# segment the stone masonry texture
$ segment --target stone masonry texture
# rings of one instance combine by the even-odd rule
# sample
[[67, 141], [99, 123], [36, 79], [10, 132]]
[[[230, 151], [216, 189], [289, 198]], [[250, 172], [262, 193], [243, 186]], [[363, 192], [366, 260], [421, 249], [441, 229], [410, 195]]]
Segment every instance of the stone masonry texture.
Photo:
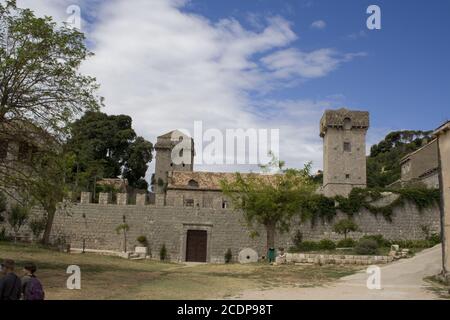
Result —
[[[69, 209], [70, 215], [65, 212], [58, 212], [55, 219], [52, 235], [52, 241], [57, 242], [63, 240], [74, 248], [81, 248], [84, 240], [86, 248], [91, 249], [121, 251], [123, 247], [123, 236], [115, 232], [116, 227], [125, 221], [130, 227], [128, 234], [128, 250], [132, 250], [137, 244], [137, 237], [143, 235], [147, 237], [153, 257], [158, 258], [160, 248], [164, 243], [168, 251], [170, 259], [174, 261], [185, 261], [186, 241], [187, 230], [206, 230], [208, 234], [207, 257], [207, 262], [223, 262], [225, 253], [230, 247], [235, 261], [240, 250], [249, 247], [255, 249], [260, 257], [265, 254], [265, 243], [266, 235], [263, 227], [256, 228], [260, 236], [251, 238], [249, 230], [241, 213], [228, 209], [174, 207], [174, 206], [98, 204], [88, 204], [74, 203]], [[439, 232], [439, 208], [429, 208], [420, 213], [413, 204], [408, 204], [404, 207], [395, 209], [392, 222], [388, 222], [381, 216], [374, 216], [371, 212], [363, 211], [354, 216], [355, 222], [360, 226], [361, 232], [349, 234], [356, 239], [366, 234], [382, 234], [385, 238], [394, 240], [407, 239], [424, 239], [423, 226], [428, 227], [431, 232]], [[334, 240], [342, 239], [342, 236], [331, 231], [334, 223], [347, 216], [340, 212], [332, 223], [317, 221], [313, 227], [310, 222], [301, 225], [293, 219], [290, 232], [276, 235], [276, 247], [288, 248], [292, 246], [294, 236], [299, 229], [303, 233], [303, 240], [320, 240], [326, 238]]]

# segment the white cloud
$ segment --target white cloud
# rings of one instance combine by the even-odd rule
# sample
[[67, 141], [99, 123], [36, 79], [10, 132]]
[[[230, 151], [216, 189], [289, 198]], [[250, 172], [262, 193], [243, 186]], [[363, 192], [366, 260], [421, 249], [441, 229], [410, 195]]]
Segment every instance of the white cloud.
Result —
[[[215, 23], [202, 16], [183, 11], [185, 0], [136, 0], [130, 1], [114, 0], [102, 2], [80, 1], [81, 9], [89, 8], [90, 14], [96, 18], [95, 24], [89, 26], [87, 36], [95, 55], [83, 65], [83, 71], [96, 77], [101, 85], [101, 93], [106, 99], [105, 112], [112, 114], [127, 114], [132, 116], [137, 133], [152, 141], [156, 141], [156, 136], [176, 128], [192, 129], [194, 121], [202, 120], [205, 128], [217, 128], [223, 130], [227, 128], [280, 128], [281, 144], [281, 158], [287, 161], [289, 165], [301, 167], [305, 161], [313, 160], [317, 169], [322, 164], [321, 141], [318, 135], [318, 124], [324, 108], [341, 106], [334, 100], [315, 101], [305, 100], [287, 101], [269, 100], [264, 94], [289, 80], [323, 77], [354, 57], [354, 54], [341, 54], [331, 49], [320, 49], [310, 52], [304, 52], [291, 48], [297, 37], [289, 22], [281, 17], [272, 17], [263, 21], [257, 31], [246, 29], [235, 19], [225, 18]], [[65, 9], [72, 1], [44, 0], [40, 1], [22, 0], [24, 4], [43, 12], [57, 16], [59, 21], [65, 21]], [[237, 167], [201, 167], [201, 169], [237, 171]], [[260, 97], [257, 101], [249, 94], [257, 92]]]
[[274, 76], [278, 78], [289, 78], [293, 76], [299, 76], [303, 78], [317, 78], [325, 76], [339, 67], [342, 63], [351, 61], [354, 58], [358, 56], [364, 56], [366, 53], [346, 54], [339, 54], [336, 50], [328, 48], [320, 49], [310, 52], [303, 52], [294, 48], [287, 49], [278, 51], [261, 59], [267, 68], [272, 71]]
[[[40, 1], [33, 0], [17, 0], [17, 6], [23, 8], [30, 8], [34, 11], [36, 15], [41, 16], [52, 16], [55, 20], [59, 22], [66, 21], [67, 17], [66, 10], [69, 5], [74, 3], [73, 2], [69, 4], [69, 1], [49, 0], [38, 0]], [[6, 2], [4, 0], [0, 2]]]
[[320, 30], [325, 29], [327, 25], [325, 21], [323, 20], [316, 20], [318, 21], [314, 21], [311, 25], [311, 28], [315, 29], [319, 29]]
[[360, 30], [359, 32], [352, 33], [346, 36], [346, 39], [352, 40], [356, 40], [360, 38], [366, 38], [368, 36], [366, 32], [364, 30]]

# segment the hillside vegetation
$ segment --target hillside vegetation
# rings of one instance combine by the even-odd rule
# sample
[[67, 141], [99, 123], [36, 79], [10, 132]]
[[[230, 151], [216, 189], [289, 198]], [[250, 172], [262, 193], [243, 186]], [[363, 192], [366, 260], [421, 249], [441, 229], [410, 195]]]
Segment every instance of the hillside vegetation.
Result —
[[431, 140], [431, 131], [408, 130], [406, 131], [397, 131], [389, 133], [382, 141], [377, 144], [372, 146], [370, 154], [367, 159], [367, 183], [370, 188], [384, 187], [400, 179], [401, 173], [400, 160], [408, 154], [417, 150]]

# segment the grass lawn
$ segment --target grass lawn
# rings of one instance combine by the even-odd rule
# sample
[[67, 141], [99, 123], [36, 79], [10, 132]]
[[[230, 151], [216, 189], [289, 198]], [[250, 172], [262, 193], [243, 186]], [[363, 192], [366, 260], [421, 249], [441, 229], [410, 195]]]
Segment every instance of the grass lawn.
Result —
[[[296, 286], [303, 287], [318, 286], [355, 272], [362, 268], [357, 266], [296, 266], [292, 265], [272, 266], [263, 263], [245, 265], [235, 264], [222, 265], [218, 264], [207, 264], [189, 265], [143, 260], [136, 261], [113, 257], [90, 254], [68, 254], [33, 245], [0, 242], [0, 261], [6, 258], [15, 259], [17, 266], [17, 272], [20, 276], [23, 264], [27, 262], [35, 262], [39, 268], [37, 275], [43, 282], [48, 299], [219, 299], [238, 295], [240, 291], [247, 289], [267, 289], [277, 287]], [[66, 290], [66, 283], [68, 276], [65, 271], [69, 265], [78, 265], [81, 269], [81, 290]]]
[[[317, 254], [340, 255], [360, 255], [362, 254], [358, 254], [354, 248], [342, 248], [344, 249], [324, 250], [317, 250], [297, 252], [295, 251], [289, 251], [287, 252], [294, 253]], [[411, 247], [409, 248], [404, 248], [409, 250], [409, 257], [413, 256], [418, 253], [426, 249], [427, 248], [421, 247]], [[390, 251], [390, 247], [380, 247], [377, 253], [371, 255], [378, 256], [386, 256], [388, 255]]]
[[431, 291], [438, 295], [439, 298], [444, 299], [450, 300], [450, 290], [448, 285], [444, 284], [441, 282], [434, 276], [430, 276], [423, 279], [428, 284], [427, 288]]

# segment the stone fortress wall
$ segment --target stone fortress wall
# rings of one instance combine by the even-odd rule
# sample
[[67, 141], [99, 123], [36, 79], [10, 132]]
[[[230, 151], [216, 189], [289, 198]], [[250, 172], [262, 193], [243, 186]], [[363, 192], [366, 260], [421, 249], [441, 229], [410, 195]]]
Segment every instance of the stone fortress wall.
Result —
[[[186, 158], [180, 163], [172, 162], [172, 155], [175, 145], [184, 139], [182, 133], [174, 131], [158, 137], [156, 145], [156, 166], [153, 184], [155, 192], [150, 202], [147, 194], [137, 194], [135, 204], [131, 204], [126, 193], [117, 194], [113, 205], [111, 193], [100, 193], [98, 203], [92, 203], [92, 193], [82, 192], [79, 203], [71, 203], [68, 209], [57, 213], [51, 237], [53, 242], [64, 242], [70, 244], [71, 248], [83, 248], [97, 250], [123, 251], [123, 236], [115, 232], [118, 226], [125, 223], [129, 225], [127, 251], [133, 250], [139, 236], [146, 236], [154, 258], [158, 257], [160, 249], [164, 243], [172, 261], [186, 261], [223, 262], [225, 252], [230, 248], [235, 260], [242, 249], [253, 248], [261, 257], [266, 254], [266, 232], [262, 226], [257, 227], [258, 237], [250, 237], [251, 230], [246, 226], [242, 213], [233, 212], [222, 192], [219, 181], [234, 174], [228, 173], [198, 172], [193, 171], [194, 145], [193, 139], [188, 137], [185, 151], [176, 153]], [[365, 135], [369, 125], [369, 113], [340, 109], [326, 111], [320, 123], [320, 133], [324, 141], [324, 183], [321, 192], [328, 196], [348, 195], [353, 187], [366, 187]], [[421, 239], [425, 237], [424, 228], [434, 233], [440, 232], [440, 217], [438, 207], [426, 209], [421, 212], [412, 204], [407, 204], [403, 207], [395, 209], [391, 222], [364, 210], [353, 216], [361, 231], [350, 235], [356, 239], [366, 234], [380, 234], [390, 240]], [[328, 223], [319, 221], [312, 227], [311, 222], [301, 224], [294, 219], [289, 233], [276, 235], [276, 247], [288, 248], [292, 246], [294, 235], [300, 230], [304, 240], [320, 240], [326, 238], [338, 241], [343, 237], [332, 232], [333, 224], [347, 215], [339, 212], [334, 221]], [[387, 195], [379, 201], [384, 206], [395, 200], [395, 195]], [[188, 258], [188, 252], [201, 252], [201, 259], [196, 256]], [[24, 226], [24, 237], [32, 233]], [[38, 209], [35, 214], [43, 214]], [[203, 238], [198, 240], [198, 233]]]
[[[186, 244], [187, 230], [205, 230], [207, 234], [207, 262], [217, 263], [224, 261], [224, 254], [230, 247], [235, 261], [240, 250], [250, 247], [257, 251], [260, 257], [265, 255], [266, 234], [263, 227], [256, 228], [260, 236], [252, 238], [241, 214], [230, 209], [223, 209], [217, 200], [214, 208], [175, 206], [162, 205], [162, 199], [156, 199], [156, 204], [147, 204], [145, 195], [137, 195], [136, 205], [127, 205], [126, 194], [118, 194], [116, 203], [112, 205], [109, 194], [100, 194], [99, 203], [90, 203], [90, 193], [83, 193], [80, 203], [72, 203], [65, 212], [58, 212], [55, 218], [51, 241], [56, 242], [63, 240], [74, 248], [82, 248], [100, 250], [123, 251], [123, 236], [116, 233], [115, 228], [124, 222], [129, 225], [127, 248], [130, 252], [137, 244], [137, 237], [143, 235], [147, 237], [153, 257], [158, 258], [161, 246], [165, 244], [171, 260], [181, 262], [186, 260]], [[439, 208], [429, 208], [420, 213], [414, 204], [408, 204], [403, 208], [394, 209], [393, 222], [388, 222], [381, 216], [376, 216], [364, 210], [354, 216], [354, 221], [359, 225], [361, 232], [349, 234], [356, 239], [366, 234], [382, 234], [385, 238], [394, 240], [407, 239], [422, 239], [426, 236], [421, 228], [426, 227], [432, 232], [439, 232]], [[340, 213], [330, 224], [319, 221], [312, 227], [310, 222], [301, 225], [295, 220], [289, 233], [276, 234], [276, 247], [288, 248], [292, 246], [294, 234], [299, 230], [303, 233], [303, 240], [320, 240], [326, 238], [334, 240], [342, 239], [342, 236], [332, 232], [332, 225], [347, 215]], [[393, 200], [388, 197], [381, 200], [385, 204]], [[32, 233], [24, 227], [24, 235]], [[35, 214], [41, 213], [36, 209]]]

